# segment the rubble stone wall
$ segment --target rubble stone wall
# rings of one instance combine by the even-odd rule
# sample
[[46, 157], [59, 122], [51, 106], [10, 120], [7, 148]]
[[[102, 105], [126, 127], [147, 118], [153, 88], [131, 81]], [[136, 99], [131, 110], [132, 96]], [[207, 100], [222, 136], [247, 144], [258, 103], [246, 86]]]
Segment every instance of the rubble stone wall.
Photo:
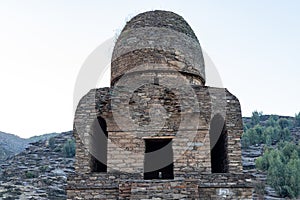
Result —
[[138, 199], [136, 200], [145, 199], [156, 199], [154, 198], [163, 199], [244, 199], [242, 200], [252, 199], [252, 190], [249, 177], [248, 177], [243, 174], [226, 175], [222, 174], [218, 174], [202, 175], [189, 172], [185, 178], [180, 178], [173, 180], [138, 180], [138, 174], [124, 174], [109, 173], [105, 174], [97, 173], [93, 173], [74, 177], [70, 177], [68, 191], [68, 199]]
[[[227, 149], [228, 153], [229, 169], [230, 173], [242, 171], [240, 138], [242, 133], [242, 123], [240, 114], [240, 106], [238, 100], [226, 90], [201, 86], [194, 86], [194, 91], [198, 98], [198, 110], [190, 111], [181, 104], [191, 101], [187, 99], [172, 98], [164, 93], [165, 88], [151, 85], [149, 87], [137, 90], [135, 94], [131, 95], [125, 92], [119, 94], [114, 96], [114, 101], [118, 103], [116, 110], [120, 116], [124, 113], [125, 117], [130, 110], [129, 116], [119, 119], [126, 121], [120, 123], [126, 125], [125, 130], [119, 127], [116, 119], [110, 105], [110, 92], [107, 88], [101, 89], [93, 90], [82, 99], [77, 109], [74, 127], [74, 133], [76, 133], [77, 146], [76, 159], [76, 169], [81, 172], [89, 172], [89, 154], [87, 148], [90, 142], [91, 128], [93, 122], [99, 115], [105, 119], [107, 124], [108, 138], [108, 171], [123, 171], [128, 172], [143, 173], [143, 167], [145, 147], [144, 139], [154, 137], [169, 137], [173, 138], [174, 165], [175, 177], [177, 172], [191, 169], [202, 172], [211, 172], [210, 155], [210, 141], [209, 132], [210, 120], [217, 114], [224, 112], [224, 116], [226, 124], [228, 143]], [[165, 122], [161, 126], [160, 121], [152, 122], [148, 112], [155, 103], [150, 101], [158, 98], [168, 112], [167, 115], [170, 119]], [[153, 132], [143, 132], [144, 126], [148, 123], [153, 123], [150, 128]], [[195, 127], [189, 127], [185, 121], [195, 121]], [[216, 102], [212, 99], [218, 99], [223, 92], [223, 101]], [[141, 102], [147, 98], [148, 103], [141, 105], [133, 102]], [[132, 96], [132, 100], [128, 106], [127, 102], [128, 96]], [[158, 96], [153, 95], [154, 87]]]

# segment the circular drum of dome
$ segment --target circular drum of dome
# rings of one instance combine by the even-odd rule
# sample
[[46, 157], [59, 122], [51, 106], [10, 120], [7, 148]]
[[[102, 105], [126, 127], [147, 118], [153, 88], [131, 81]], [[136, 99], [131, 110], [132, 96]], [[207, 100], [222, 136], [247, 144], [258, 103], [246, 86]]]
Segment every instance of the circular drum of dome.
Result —
[[[131, 72], [133, 76], [138, 75], [144, 75], [148, 73], [154, 73], [162, 76], [166, 76], [170, 75], [170, 71], [178, 71], [188, 79], [192, 84], [201, 85], [205, 85], [205, 66], [201, 47], [197, 38], [193, 31], [186, 21], [180, 16], [172, 12], [166, 11], [150, 11], [138, 15], [131, 19], [126, 25], [117, 39], [112, 56], [111, 69], [111, 83], [112, 87], [125, 73]], [[138, 68], [142, 65], [148, 63], [148, 68]]]

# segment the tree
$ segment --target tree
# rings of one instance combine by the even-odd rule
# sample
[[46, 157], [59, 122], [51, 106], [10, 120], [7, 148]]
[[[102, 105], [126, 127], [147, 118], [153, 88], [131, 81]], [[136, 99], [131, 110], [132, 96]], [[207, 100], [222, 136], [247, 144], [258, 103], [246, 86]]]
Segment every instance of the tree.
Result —
[[254, 128], [255, 132], [257, 136], [257, 140], [256, 143], [265, 143], [264, 126], [263, 128], [261, 125], [257, 124]]
[[278, 142], [279, 141], [281, 136], [280, 133], [280, 127], [279, 126], [275, 126], [273, 129], [273, 133], [272, 138], [274, 142]]
[[248, 134], [249, 140], [251, 145], [256, 144], [257, 144], [261, 141], [260, 140], [259, 136], [254, 128], [250, 128], [252, 129], [248, 129], [246, 133]]
[[266, 145], [268, 146], [272, 145], [272, 136], [270, 135], [266, 135], [265, 142]]
[[248, 148], [251, 144], [250, 138], [249, 137], [247, 133], [244, 133], [242, 137], [241, 142], [243, 148]]
[[289, 129], [288, 128], [284, 128], [284, 129], [280, 131], [280, 139], [283, 141], [290, 141], [291, 137], [291, 134]]
[[291, 160], [287, 163], [285, 177], [286, 175], [286, 186], [284, 187], [289, 197], [294, 198], [298, 197], [300, 194], [300, 160], [296, 158], [294, 159], [289, 159]]
[[279, 127], [274, 126], [274, 127], [269, 126], [263, 130], [263, 136], [264, 138], [263, 143], [268, 145], [269, 146], [276, 143], [279, 140], [280, 136], [280, 131]]
[[293, 158], [295, 158], [293, 159], [298, 158], [298, 154], [297, 149], [296, 149], [294, 144], [293, 143], [289, 143], [285, 142], [284, 144], [283, 142], [282, 148], [280, 148], [281, 151], [283, 155], [283, 159], [284, 158], [287, 164], [288, 160], [290, 160], [293, 154]]
[[300, 127], [300, 111], [299, 113], [295, 115], [295, 125], [296, 127]]
[[259, 124], [261, 116], [262, 116], [262, 112], [261, 112], [256, 111], [252, 112], [251, 122], [254, 127], [256, 125]]
[[49, 143], [49, 147], [52, 149], [56, 148], [55, 147], [55, 139], [56, 138], [53, 137], [49, 138], [49, 142], [48, 140]]
[[256, 160], [256, 165], [257, 169], [267, 172], [267, 181], [269, 185], [275, 189], [278, 194], [282, 197], [286, 197], [295, 198], [299, 197], [300, 193], [300, 164], [299, 145], [289, 142], [282, 142], [282, 141], [278, 143], [278, 149], [270, 148], [266, 148], [263, 155]]
[[256, 168], [262, 171], [264, 171], [268, 169], [268, 162], [266, 158], [267, 157], [258, 157], [255, 161]]
[[75, 156], [75, 152], [76, 148], [74, 140], [70, 139], [69, 138], [65, 144], [64, 144], [63, 148], [63, 152], [66, 157], [70, 158]]
[[271, 161], [271, 163], [269, 163], [269, 167], [267, 175], [267, 182], [277, 191], [280, 196], [285, 197], [289, 194], [287, 192], [285, 189], [285, 167], [281, 160], [280, 155], [276, 154], [276, 155]]
[[292, 126], [290, 125], [292, 124], [288, 119], [282, 118], [278, 120], [278, 123], [281, 129], [284, 129]]
[[279, 118], [274, 115], [271, 115], [268, 119], [266, 123], [266, 124], [268, 127], [271, 126], [272, 126], [272, 127], [276, 125], [276, 121], [279, 120], [276, 118]]

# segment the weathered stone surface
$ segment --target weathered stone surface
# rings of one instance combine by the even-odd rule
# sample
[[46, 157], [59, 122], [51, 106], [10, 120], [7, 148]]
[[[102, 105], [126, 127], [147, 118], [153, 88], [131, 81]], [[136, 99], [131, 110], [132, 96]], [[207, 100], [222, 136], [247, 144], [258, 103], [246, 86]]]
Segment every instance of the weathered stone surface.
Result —
[[[243, 173], [242, 167], [240, 138], [243, 132], [241, 110], [238, 99], [225, 88], [215, 88], [204, 86], [205, 82], [204, 63], [200, 45], [192, 30], [182, 18], [174, 13], [162, 11], [155, 11], [141, 14], [131, 20], [123, 30], [116, 44], [112, 60], [112, 87], [106, 88], [93, 89], [84, 96], [79, 103], [76, 112], [74, 122], [74, 135], [77, 145], [75, 167], [76, 174], [68, 177], [68, 185], [67, 189], [68, 199], [252, 199], [251, 177]], [[160, 179], [144, 180], [146, 139], [161, 139], [167, 138], [172, 140], [173, 179]], [[101, 172], [94, 172], [93, 167], [92, 156], [100, 160], [107, 157], [106, 169]], [[101, 134], [97, 135], [94, 126], [99, 120], [102, 128]], [[107, 151], [99, 153], [99, 143], [107, 146]], [[220, 151], [223, 157], [217, 159], [213, 150]], [[214, 149], [216, 145], [221, 145], [224, 149]], [[217, 161], [222, 167], [215, 166]]]

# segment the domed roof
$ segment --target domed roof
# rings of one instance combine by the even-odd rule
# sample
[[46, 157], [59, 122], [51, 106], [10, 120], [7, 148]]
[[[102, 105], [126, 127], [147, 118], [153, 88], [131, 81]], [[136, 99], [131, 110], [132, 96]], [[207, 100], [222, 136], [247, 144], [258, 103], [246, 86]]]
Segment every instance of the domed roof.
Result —
[[[139, 66], [147, 64], [152, 64], [152, 66], [151, 70], [156, 70], [165, 71], [169, 69], [175, 70], [183, 74], [190, 79], [195, 80], [203, 85], [205, 84], [205, 70], [204, 61], [200, 44], [195, 34], [187, 22], [180, 16], [172, 12], [156, 10], [157, 11], [150, 11], [136, 15], [126, 24], [118, 38], [115, 45], [112, 57], [111, 70], [111, 83], [112, 85], [122, 76], [126, 73], [132, 72], [132, 70], [142, 72], [146, 72], [145, 67], [139, 68]], [[154, 67], [154, 64], [160, 64], [165, 66], [163, 67]], [[148, 71], [150, 69], [146, 67]]]
[[175, 30], [176, 31], [181, 32], [197, 40], [198, 42], [198, 40], [195, 34], [189, 25], [184, 19], [184, 18], [177, 14], [169, 11], [156, 10], [154, 11], [150, 11], [139, 14], [134, 17], [128, 22], [127, 23], [122, 31], [123, 32], [129, 29], [141, 28], [148, 27], [161, 27]]

